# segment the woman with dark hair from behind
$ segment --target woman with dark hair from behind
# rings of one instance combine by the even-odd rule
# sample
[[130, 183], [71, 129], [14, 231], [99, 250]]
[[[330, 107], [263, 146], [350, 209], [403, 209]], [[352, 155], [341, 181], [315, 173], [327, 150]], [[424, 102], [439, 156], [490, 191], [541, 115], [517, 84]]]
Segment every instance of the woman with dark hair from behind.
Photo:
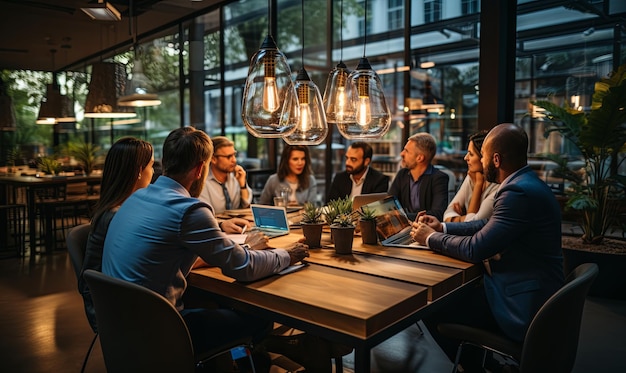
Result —
[[306, 202], [315, 202], [317, 199], [317, 186], [316, 181], [311, 169], [311, 161], [309, 151], [307, 146], [297, 145], [285, 145], [281, 157], [277, 173], [270, 175], [265, 185], [260, 198], [259, 203], [272, 206], [274, 197], [280, 197], [282, 191], [289, 190], [289, 195], [287, 203], [291, 205], [302, 205]]
[[153, 147], [149, 142], [131, 137], [124, 137], [115, 142], [106, 156], [101, 183], [100, 198], [95, 208], [91, 223], [91, 229], [88, 240], [81, 274], [78, 283], [79, 291], [83, 297], [87, 318], [93, 330], [97, 332], [95, 313], [90, 293], [82, 274], [87, 268], [101, 271], [102, 263], [102, 252], [107, 231], [111, 220], [123, 202], [137, 189], [144, 188], [150, 183], [154, 172], [153, 168], [154, 160]]
[[500, 184], [487, 182], [484, 176], [481, 159], [482, 155], [482, 144], [488, 132], [484, 130], [471, 135], [469, 139], [468, 151], [464, 158], [468, 166], [468, 173], [460, 188], [444, 213], [443, 218], [444, 222], [458, 222], [485, 219], [490, 218], [493, 212], [494, 196]]

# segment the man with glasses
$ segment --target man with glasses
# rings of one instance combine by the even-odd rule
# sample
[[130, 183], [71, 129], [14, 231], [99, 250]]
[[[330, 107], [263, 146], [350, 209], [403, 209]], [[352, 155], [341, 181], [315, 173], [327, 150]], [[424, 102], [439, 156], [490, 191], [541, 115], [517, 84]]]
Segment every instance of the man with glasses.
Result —
[[235, 145], [233, 141], [224, 136], [217, 136], [212, 138], [214, 153], [210, 163], [209, 172], [200, 195], [199, 199], [207, 203], [213, 207], [215, 215], [222, 213], [226, 210], [246, 208], [250, 206], [253, 196], [252, 189], [247, 185], [246, 176], [246, 172], [242, 166], [237, 164]]
[[426, 211], [426, 214], [434, 216], [441, 220], [448, 203], [448, 188], [449, 176], [432, 165], [432, 161], [436, 153], [436, 142], [433, 136], [427, 133], [421, 132], [410, 137], [401, 153], [402, 163], [402, 169], [398, 171], [388, 192], [391, 195], [396, 196], [407, 213], [409, 219], [414, 220], [420, 211]]

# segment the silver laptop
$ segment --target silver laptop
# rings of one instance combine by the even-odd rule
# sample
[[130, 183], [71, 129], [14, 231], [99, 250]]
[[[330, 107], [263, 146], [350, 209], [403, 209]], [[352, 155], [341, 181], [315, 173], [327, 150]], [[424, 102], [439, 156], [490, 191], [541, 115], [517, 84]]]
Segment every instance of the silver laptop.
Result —
[[251, 231], [260, 231], [270, 238], [272, 238], [289, 234], [289, 224], [285, 207], [251, 204], [251, 209], [255, 226]]
[[378, 238], [383, 246], [392, 247], [402, 247], [409, 248], [428, 249], [428, 247], [420, 245], [414, 241], [410, 234], [411, 230], [411, 222], [408, 218], [403, 208], [398, 200], [395, 196], [387, 196], [387, 198], [364, 205], [373, 210], [377, 213], [376, 221]]

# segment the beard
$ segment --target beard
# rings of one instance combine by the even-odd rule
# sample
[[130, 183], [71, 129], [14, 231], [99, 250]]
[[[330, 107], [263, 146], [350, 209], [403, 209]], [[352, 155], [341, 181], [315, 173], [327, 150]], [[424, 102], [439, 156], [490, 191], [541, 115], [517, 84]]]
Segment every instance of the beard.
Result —
[[487, 168], [485, 171], [485, 177], [488, 182], [497, 182], [497, 170], [492, 160], [487, 166]]
[[346, 167], [346, 172], [350, 175], [358, 174], [362, 172], [365, 168], [366, 166], [363, 164], [360, 165], [360, 166], [356, 168], [350, 167]]

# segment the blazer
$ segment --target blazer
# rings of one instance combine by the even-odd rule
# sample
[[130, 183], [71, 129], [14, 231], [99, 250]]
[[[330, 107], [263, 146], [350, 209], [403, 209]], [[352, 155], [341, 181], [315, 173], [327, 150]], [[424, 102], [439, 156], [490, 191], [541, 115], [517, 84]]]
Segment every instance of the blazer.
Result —
[[[369, 167], [363, 183], [362, 194], [379, 193], [387, 192], [389, 185], [389, 177], [371, 167]], [[345, 171], [336, 174], [334, 178], [326, 200], [327, 202], [348, 196], [351, 194], [353, 184], [349, 174]]]
[[[448, 190], [449, 176], [431, 165], [429, 168], [431, 173], [425, 173], [420, 177], [419, 198], [421, 210], [425, 210], [428, 215], [436, 216], [441, 221], [448, 204]], [[396, 175], [389, 189], [388, 193], [398, 198], [409, 219], [414, 220], [419, 211], [415, 211], [412, 206], [410, 197], [411, 187], [411, 179], [410, 170], [406, 168], [402, 168]]]
[[563, 262], [561, 244], [561, 217], [559, 205], [549, 187], [539, 179], [529, 166], [525, 166], [508, 177], [501, 185], [495, 195], [493, 215], [488, 219], [456, 223], [445, 223], [446, 233], [434, 233], [428, 237], [428, 246], [435, 251], [469, 262], [478, 263], [500, 253], [500, 259], [489, 259], [491, 274], [484, 275], [484, 285], [488, 303], [497, 322], [505, 334], [517, 341], [522, 341], [531, 320], [546, 300], [564, 284]]

